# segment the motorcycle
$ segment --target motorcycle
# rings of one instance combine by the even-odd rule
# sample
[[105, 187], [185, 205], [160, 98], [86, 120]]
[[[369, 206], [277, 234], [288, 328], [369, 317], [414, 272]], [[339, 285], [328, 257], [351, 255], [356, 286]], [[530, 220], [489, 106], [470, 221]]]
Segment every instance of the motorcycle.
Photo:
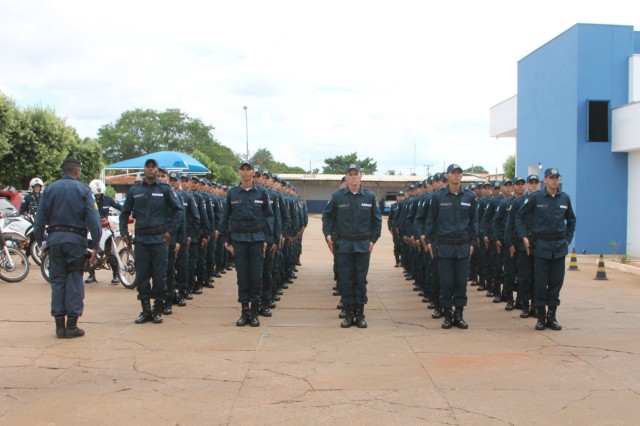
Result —
[[[95, 270], [102, 269], [111, 270], [110, 262], [111, 263], [116, 263], [118, 268], [117, 273], [119, 279], [124, 288], [131, 289], [135, 288], [137, 284], [135, 280], [135, 269], [134, 256], [132, 248], [128, 246], [118, 249], [117, 243], [120, 239], [120, 235], [117, 216], [109, 216], [108, 219], [103, 219], [102, 223], [103, 229], [96, 259], [92, 265], [87, 265]], [[49, 258], [48, 253], [44, 255], [41, 266], [41, 272], [46, 281], [50, 283], [49, 270]], [[105, 250], [110, 247], [110, 253]], [[115, 262], [113, 258], [109, 261], [111, 256], [115, 257]]]
[[42, 260], [42, 253], [39, 246], [36, 241], [34, 232], [34, 216], [30, 214], [25, 216], [8, 217], [4, 219], [1, 228], [7, 243], [10, 247], [17, 248], [23, 250], [27, 256], [31, 256], [38, 266]]
[[[10, 282], [18, 282], [23, 280], [29, 273], [30, 266], [25, 254], [21, 251], [13, 247], [10, 247], [6, 244], [4, 236], [2, 232], [0, 232], [0, 279]], [[0, 215], [0, 223], [6, 218]]]

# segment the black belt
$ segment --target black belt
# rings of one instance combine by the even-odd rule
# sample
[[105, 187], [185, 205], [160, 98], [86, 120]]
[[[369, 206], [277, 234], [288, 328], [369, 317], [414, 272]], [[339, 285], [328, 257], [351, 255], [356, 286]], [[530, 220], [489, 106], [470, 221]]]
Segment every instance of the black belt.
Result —
[[566, 237], [564, 232], [560, 233], [554, 234], [535, 234], [534, 237], [535, 239], [543, 241], [555, 241], [564, 240]]
[[56, 226], [51, 226], [47, 228], [48, 233], [61, 232], [70, 232], [75, 233], [81, 235], [85, 237], [87, 236], [87, 230], [84, 228], [78, 228], [70, 226], [60, 225], [54, 225]]
[[456, 245], [460, 245], [470, 243], [470, 242], [469, 238], [458, 239], [444, 238], [439, 238], [438, 241], [439, 244]]
[[134, 233], [138, 236], [145, 236], [152, 235], [163, 234], [167, 232], [167, 227], [165, 226], [159, 226], [161, 227], [150, 228], [140, 229], [136, 228]]
[[371, 233], [350, 234], [337, 233], [337, 238], [339, 239], [354, 240], [365, 240], [370, 239], [371, 235]]
[[259, 226], [257, 227], [236, 227], [232, 228], [231, 232], [234, 233], [252, 233], [263, 232], [263, 228]]

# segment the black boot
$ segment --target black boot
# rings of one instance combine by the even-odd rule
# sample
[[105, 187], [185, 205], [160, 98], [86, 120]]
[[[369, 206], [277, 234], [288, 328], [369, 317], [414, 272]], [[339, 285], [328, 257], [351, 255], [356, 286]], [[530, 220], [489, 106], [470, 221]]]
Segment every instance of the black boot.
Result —
[[81, 337], [85, 335], [85, 331], [77, 327], [77, 323], [78, 317], [68, 316], [66, 325], [65, 334], [65, 338], [72, 338]]
[[242, 312], [241, 317], [237, 320], [236, 325], [237, 326], [242, 327], [240, 326], [245, 326], [249, 324], [251, 315], [249, 307], [249, 303], [242, 303]]
[[530, 311], [529, 302], [528, 300], [526, 301], [522, 301], [522, 310], [520, 314], [520, 318], [527, 318], [530, 316], [529, 309]]
[[344, 309], [344, 305], [342, 301], [341, 301], [337, 304], [336, 309], [344, 310], [342, 309]]
[[456, 305], [454, 314], [453, 323], [454, 325], [461, 329], [467, 329], [469, 324], [465, 322], [463, 318], [463, 309], [465, 309], [461, 306], [457, 306]]
[[186, 292], [181, 291], [177, 293], [176, 298], [176, 304], [181, 307], [187, 306], [186, 305], [185, 294]]
[[340, 324], [341, 328], [349, 328], [353, 325], [355, 325], [354, 309], [353, 305], [347, 304], [349, 305], [345, 305], [345, 309], [346, 315], [345, 319]]
[[164, 302], [162, 310], [162, 314], [167, 315], [172, 315], [172, 300], [168, 300]]
[[538, 306], [536, 309], [537, 322], [535, 326], [536, 331], [537, 330], [545, 330], [546, 326], [546, 307], [544, 306]]
[[553, 330], [558, 331], [562, 329], [562, 327], [557, 321], [556, 315], [557, 307], [553, 306], [549, 306], [548, 310], [547, 321], [546, 325]]
[[57, 316], [53, 318], [55, 318], [56, 328], [56, 334], [57, 338], [65, 338], [65, 316], [63, 315], [61, 316]]
[[275, 300], [271, 299], [268, 304], [268, 307], [271, 309], [275, 309], [277, 305], [276, 306]]
[[367, 324], [365, 320], [364, 309], [364, 304], [357, 304], [356, 307], [356, 313], [355, 311], [356, 316], [355, 320], [357, 328], [367, 328]]
[[445, 319], [441, 326], [444, 329], [448, 329], [452, 328], [453, 324], [453, 313], [451, 309], [452, 308], [444, 308], [444, 315]]
[[270, 302], [266, 301], [262, 303], [259, 308], [259, 315], [266, 317], [270, 317], [273, 315], [272, 314], [269, 308], [269, 303]]
[[260, 308], [260, 304], [258, 303], [254, 302], [251, 304], [250, 317], [250, 326], [252, 327], [256, 327], [260, 326], [260, 322], [258, 317], [259, 315]]
[[159, 324], [163, 322], [162, 316], [162, 312], [164, 307], [164, 301], [163, 301], [159, 299], [155, 299], [154, 302], [154, 306], [152, 312], [152, 320], [154, 324]]
[[114, 272], [113, 275], [111, 282], [111, 284], [115, 284], [113, 285], [120, 283], [120, 281], [117, 272]]
[[137, 324], [142, 324], [153, 320], [151, 310], [150, 300], [141, 300], [142, 311], [136, 319], [135, 322]]
[[347, 318], [348, 314], [347, 309], [345, 308], [343, 308], [338, 315], [340, 319], [344, 319]]
[[434, 310], [431, 315], [432, 318], [434, 319], [438, 319], [442, 318], [443, 314], [443, 311], [441, 307], [437, 305], [436, 305]]
[[505, 292], [506, 298], [506, 302], [505, 310], [510, 311], [512, 311], [514, 308], [514, 304], [513, 293], [511, 292]]
[[95, 283], [96, 282], [95, 273], [94, 271], [90, 271], [89, 274], [89, 275], [85, 281], [84, 280], [85, 284]]

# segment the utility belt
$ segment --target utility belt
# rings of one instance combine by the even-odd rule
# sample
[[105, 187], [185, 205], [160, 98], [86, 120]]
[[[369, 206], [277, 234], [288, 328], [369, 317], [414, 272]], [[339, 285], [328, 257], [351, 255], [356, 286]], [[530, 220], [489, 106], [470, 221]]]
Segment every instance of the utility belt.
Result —
[[62, 225], [57, 225], [53, 226], [49, 226], [47, 229], [48, 234], [49, 233], [62, 232], [70, 232], [87, 237], [87, 230], [84, 228], [79, 228], [70, 226]]
[[235, 227], [231, 229], [232, 234], [233, 233], [252, 233], [263, 232], [263, 228], [259, 226], [255, 227]]
[[337, 233], [337, 238], [339, 239], [352, 240], [367, 240], [371, 238], [371, 233], [367, 232], [368, 233], [352, 234]]
[[455, 245], [461, 245], [470, 243], [470, 242], [469, 238], [456, 239], [450, 238], [439, 238], [438, 240], [438, 244]]
[[566, 237], [564, 232], [560, 232], [562, 233], [550, 234], [534, 234], [534, 238], [537, 240], [546, 241], [557, 241], [564, 240]]
[[168, 228], [165, 226], [158, 226], [160, 227], [148, 228], [136, 228], [135, 231], [136, 236], [147, 236], [152, 235], [163, 234], [167, 232]]

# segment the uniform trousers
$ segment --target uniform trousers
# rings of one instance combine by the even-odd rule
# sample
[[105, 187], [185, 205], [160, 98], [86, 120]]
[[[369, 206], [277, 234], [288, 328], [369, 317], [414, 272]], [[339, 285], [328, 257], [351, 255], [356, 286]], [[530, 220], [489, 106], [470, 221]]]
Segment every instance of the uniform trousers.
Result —
[[556, 307], [560, 305], [560, 298], [559, 300], [560, 291], [563, 285], [565, 270], [565, 257], [563, 256], [558, 258], [550, 259], [534, 256], [534, 293], [536, 306], [549, 306]]
[[442, 308], [448, 309], [454, 306], [466, 307], [467, 301], [467, 285], [466, 281], [467, 277], [469, 258], [448, 258], [438, 257], [437, 263], [440, 282], [440, 304]]
[[260, 303], [262, 295], [262, 275], [264, 258], [262, 249], [263, 245], [263, 241], [253, 242], [241, 242], [233, 241], [235, 267], [237, 275], [238, 295], [238, 303]]
[[[168, 248], [164, 243], [149, 244], [140, 242], [136, 242], [134, 250], [137, 287], [138, 295], [138, 300], [147, 300], [154, 299], [162, 301], [166, 300], [167, 294], [167, 285], [166, 281]], [[152, 286], [150, 279], [154, 280]]]
[[338, 253], [337, 258], [341, 288], [342, 301], [344, 305], [357, 304], [366, 304], [368, 300], [366, 287], [367, 283], [367, 276], [370, 260], [370, 252], [364, 253]]
[[533, 299], [534, 279], [534, 260], [533, 256], [527, 256], [526, 251], [522, 250], [517, 250], [517, 266], [518, 288], [518, 296], [521, 301], [528, 302]]
[[80, 317], [83, 313], [84, 306], [83, 301], [84, 297], [83, 268], [86, 258], [87, 250], [86, 246], [79, 244], [62, 243], [49, 246], [49, 271], [50, 275], [52, 296], [51, 301], [51, 313], [53, 317], [66, 315], [74, 317]]

